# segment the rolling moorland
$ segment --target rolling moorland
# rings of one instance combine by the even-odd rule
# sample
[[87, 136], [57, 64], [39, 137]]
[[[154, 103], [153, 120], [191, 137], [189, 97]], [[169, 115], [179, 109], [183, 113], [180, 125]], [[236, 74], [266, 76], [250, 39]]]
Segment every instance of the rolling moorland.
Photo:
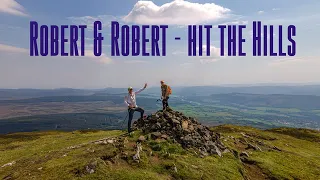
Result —
[[[139, 156], [139, 161], [133, 160], [136, 153], [136, 143], [143, 134], [137, 130], [133, 137], [122, 137], [123, 131], [115, 130], [104, 131], [92, 130], [66, 132], [56, 131], [20, 133], [0, 135], [0, 179], [13, 179], [134, 179], [203, 179], [210, 180], [214, 179], [257, 180], [263, 179], [316, 180], [320, 178], [320, 133], [314, 130], [283, 128], [264, 130], [260, 130], [250, 127], [227, 125], [221, 125], [210, 129], [214, 132], [220, 133], [222, 141], [229, 150], [221, 156], [213, 155], [202, 157], [192, 149], [185, 149], [179, 144], [169, 140], [155, 140], [148, 138], [141, 143], [142, 149]], [[249, 144], [258, 144], [259, 149], [248, 149]], [[115, 142], [115, 137], [121, 143]]]
[[[224, 124], [230, 124], [246, 126], [250, 126], [262, 129], [266, 129], [280, 127], [288, 127], [320, 129], [320, 96], [318, 96], [320, 91], [320, 86], [254, 86], [252, 87], [181, 87], [177, 88], [173, 87], [173, 94], [170, 100], [170, 104], [173, 108], [182, 112], [189, 116], [197, 117], [200, 122], [206, 125], [213, 126]], [[12, 90], [4, 89], [0, 90], [0, 134], [19, 132], [39, 131], [48, 130], [60, 130], [71, 131], [85, 129], [102, 129], [100, 130], [123, 129], [125, 126], [125, 120], [127, 113], [123, 103], [126, 90], [121, 88], [105, 88], [107, 89], [95, 90], [61, 89], [49, 90], [21, 89]], [[157, 101], [159, 98], [159, 88], [149, 88], [138, 96], [138, 105], [143, 107], [146, 111], [147, 115], [161, 108], [161, 102]]]
[[[81, 90], [66, 89], [50, 90], [1, 90], [0, 111], [0, 179], [157, 179], [243, 179], [248, 180], [271, 179], [305, 179], [316, 180], [320, 178], [320, 134], [319, 130], [320, 104], [320, 97], [310, 86], [301, 88], [284, 87], [272, 90], [272, 87], [255, 87], [259, 91], [248, 88], [208, 87], [173, 88], [174, 93], [170, 99], [170, 103], [173, 109], [182, 112], [187, 116], [195, 117], [203, 124], [211, 127], [212, 132], [219, 134], [220, 140], [227, 149], [223, 153], [203, 156], [194, 148], [185, 148], [171, 137], [154, 139], [154, 133], [148, 134], [142, 131], [136, 131], [132, 137], [124, 135], [125, 131], [118, 129], [125, 129], [126, 109], [123, 104], [125, 89]], [[161, 103], [157, 101], [159, 88], [150, 88], [139, 95], [138, 104], [146, 109], [146, 115], [161, 109]], [[135, 160], [138, 147], [137, 142], [141, 142], [139, 158]]]

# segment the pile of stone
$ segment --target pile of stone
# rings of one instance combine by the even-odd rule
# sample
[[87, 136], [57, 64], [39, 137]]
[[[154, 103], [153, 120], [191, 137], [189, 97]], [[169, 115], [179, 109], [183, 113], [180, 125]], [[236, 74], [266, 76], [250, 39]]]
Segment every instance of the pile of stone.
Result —
[[145, 134], [150, 134], [152, 139], [170, 139], [176, 142], [181, 144], [183, 148], [195, 148], [199, 150], [200, 154], [204, 156], [212, 154], [217, 154], [221, 156], [223, 152], [229, 151], [227, 149], [220, 140], [220, 134], [212, 132], [209, 128], [205, 126], [200, 123], [194, 118], [185, 116], [183, 113], [176, 111], [171, 110], [173, 109], [169, 109], [165, 111], [159, 111], [151, 115], [144, 119], [139, 119], [133, 123], [133, 128], [141, 130]]

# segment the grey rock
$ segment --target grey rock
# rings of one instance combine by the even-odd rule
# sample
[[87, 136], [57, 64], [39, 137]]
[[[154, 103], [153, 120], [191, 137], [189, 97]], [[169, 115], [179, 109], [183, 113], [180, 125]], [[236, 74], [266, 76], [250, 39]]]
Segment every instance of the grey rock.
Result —
[[228, 149], [224, 149], [222, 153], [224, 154], [225, 153], [229, 153], [231, 151]]
[[108, 138], [107, 143], [112, 144], [114, 143], [114, 140], [113, 139], [109, 139]]
[[201, 147], [200, 146], [199, 151], [202, 156], [208, 156], [207, 150], [205, 148]]
[[213, 149], [211, 149], [211, 154], [217, 154], [220, 158], [222, 155], [222, 154], [218, 147], [217, 147], [215, 144]]
[[243, 137], [248, 138], [249, 138], [249, 136], [242, 132], [240, 133]]
[[150, 128], [153, 130], [157, 130], [161, 129], [161, 124], [159, 122], [155, 124]]
[[241, 152], [240, 154], [240, 158], [242, 156], [249, 157], [249, 154], [246, 152]]
[[203, 138], [207, 141], [211, 140], [209, 139], [211, 138], [205, 135]]
[[2, 165], [1, 168], [3, 168], [7, 166], [11, 166], [15, 164], [17, 162], [13, 161], [12, 162]]
[[161, 135], [161, 133], [159, 132], [153, 132], [152, 134], [151, 132], [151, 137], [152, 139], [156, 139], [160, 137]]
[[176, 165], [174, 163], [173, 171], [174, 170], [176, 174], [178, 172], [177, 169]]
[[97, 166], [97, 161], [95, 161], [91, 163], [86, 166], [86, 169], [87, 173], [91, 174], [94, 173]]
[[[147, 134], [153, 139], [169, 139], [176, 143], [181, 144], [183, 148], [194, 148], [199, 149], [201, 156], [205, 156], [211, 154], [217, 154], [222, 157], [222, 153], [228, 152], [228, 150], [223, 144], [220, 139], [221, 139], [219, 134], [213, 132], [206, 126], [201, 125], [195, 118], [189, 117], [184, 116], [181, 112], [170, 110], [163, 111], [165, 112], [160, 111], [150, 116], [148, 116], [148, 120], [137, 119], [139, 121], [135, 123], [137, 127]], [[155, 147], [152, 149], [161, 149], [160, 144], [159, 147]]]
[[145, 136], [141, 136], [137, 139], [141, 142], [142, 142], [146, 140]]
[[194, 131], [194, 126], [193, 125], [189, 125], [188, 128], [191, 132]]
[[11, 175], [9, 175], [5, 177], [4, 176], [3, 180], [9, 180], [13, 179]]
[[174, 119], [172, 119], [172, 123], [175, 124], [180, 124], [180, 122], [178, 120]]
[[184, 131], [184, 133], [189, 134], [192, 132], [188, 129], [183, 129]]
[[251, 149], [255, 150], [262, 151], [261, 148], [255, 145], [249, 143], [246, 149]]
[[278, 151], [282, 151], [282, 150], [275, 146], [271, 149], [273, 149]]
[[164, 134], [162, 134], [161, 137], [163, 139], [168, 139], [170, 137], [168, 135]]

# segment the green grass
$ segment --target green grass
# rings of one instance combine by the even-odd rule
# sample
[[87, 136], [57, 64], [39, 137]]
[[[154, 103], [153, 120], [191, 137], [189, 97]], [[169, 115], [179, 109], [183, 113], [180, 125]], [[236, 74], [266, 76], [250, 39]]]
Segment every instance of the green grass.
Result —
[[319, 142], [320, 144], [320, 132], [316, 130], [307, 129], [299, 128], [300, 129], [294, 128], [275, 128], [277, 129], [272, 129], [267, 131], [278, 133], [281, 134], [285, 134], [296, 138], [314, 142]]
[[51, 152], [60, 151], [67, 147], [74, 145], [81, 144], [81, 143], [99, 139], [108, 136], [116, 136], [120, 134], [120, 131], [97, 131], [89, 132], [91, 131], [83, 132], [79, 131], [71, 132], [59, 132], [53, 131], [51, 132], [42, 132], [24, 133], [20, 133], [5, 135], [0, 135], [0, 151], [4, 151], [6, 153], [0, 156], [0, 164], [4, 164], [15, 160], [16, 161], [22, 158], [29, 158], [35, 156], [41, 156], [47, 154]]
[[[128, 154], [127, 159], [122, 158], [120, 150], [111, 144], [98, 144], [90, 143], [74, 149], [66, 149], [68, 147], [90, 142], [99, 139], [109, 137], [116, 137], [124, 132], [118, 131], [87, 131], [65, 132], [46, 132], [20, 133], [0, 136], [0, 179], [11, 177], [15, 179], [135, 179], [139, 180], [144, 179], [219, 179], [243, 179], [247, 177], [251, 179], [258, 179], [262, 177], [280, 179], [320, 179], [320, 146], [319, 141], [320, 133], [312, 130], [284, 128], [263, 131], [250, 127], [224, 125], [211, 128], [216, 132], [221, 133], [222, 141], [229, 149], [240, 153], [244, 151], [249, 152], [249, 158], [254, 164], [244, 164], [231, 152], [223, 154], [221, 158], [216, 155], [201, 158], [195, 154], [195, 150], [185, 150], [178, 144], [168, 141], [148, 140], [142, 144], [141, 160], [138, 164], [131, 159], [135, 152], [134, 144], [141, 134], [137, 131], [133, 137], [128, 137], [122, 151]], [[260, 140], [267, 146], [260, 146], [263, 151], [245, 150], [243, 144], [238, 142], [244, 138], [241, 133], [248, 135], [247, 141], [256, 144]], [[92, 174], [86, 173], [85, 166], [93, 162], [97, 164], [96, 172]], [[1, 168], [2, 165], [13, 161], [17, 162], [13, 165]], [[265, 149], [275, 146], [283, 151]]]
[[263, 111], [270, 110], [278, 111], [282, 113], [297, 113], [301, 112], [301, 110], [294, 108], [281, 108], [265, 107], [255, 107], [255, 109]]
[[[173, 177], [187, 179], [192, 179], [201, 176], [205, 179], [210, 179], [211, 175], [216, 174], [216, 177], [223, 177], [226, 179], [231, 175], [237, 179], [241, 179], [241, 175], [238, 171], [240, 164], [230, 155], [222, 159], [214, 156], [203, 159], [198, 158], [194, 154], [183, 149], [180, 145], [167, 142], [149, 141], [143, 144], [142, 160], [139, 164], [131, 162], [133, 160], [126, 161], [118, 158], [114, 164], [110, 164], [106, 161], [102, 160], [101, 157], [108, 157], [118, 150], [114, 146], [110, 145], [87, 144], [82, 147], [74, 149], [66, 149], [68, 147], [107, 137], [116, 136], [120, 135], [122, 131], [105, 131], [79, 132], [70, 133], [59, 132], [23, 133], [0, 136], [1, 147], [0, 165], [15, 161], [15, 165], [0, 168], [0, 179], [4, 178], [8, 176], [19, 179], [117, 179], [169, 179]], [[140, 135], [137, 131], [134, 137], [130, 138], [124, 151], [127, 152], [130, 159], [134, 154], [134, 149], [133, 144]], [[85, 173], [85, 166], [94, 161], [98, 162], [97, 168], [94, 174]], [[153, 151], [151, 145], [158, 145], [162, 148], [157, 151]], [[175, 165], [179, 171], [176, 172], [169, 168], [167, 168]], [[154, 155], [149, 156], [152, 150]], [[227, 165], [232, 165], [232, 168]]]
[[209, 104], [202, 105], [186, 105], [188, 106], [181, 105], [174, 108], [184, 113], [188, 116], [197, 117], [201, 121], [211, 125], [229, 124], [244, 125], [249, 125], [258, 128], [264, 129], [287, 126], [291, 127], [300, 128], [312, 128], [319, 129], [319, 123], [315, 119], [316, 116], [320, 116], [317, 110], [312, 111], [299, 109], [295, 108], [283, 108], [261, 107], [252, 107], [236, 104], [227, 105]]
[[[319, 142], [320, 132], [312, 130], [303, 129], [285, 128], [274, 129], [263, 131], [248, 127], [244, 127], [228, 125], [216, 127], [213, 130], [220, 131], [225, 136], [233, 136], [237, 138], [243, 138], [241, 132], [245, 133], [250, 136], [253, 141], [261, 141], [271, 147], [275, 146], [283, 151], [269, 151], [268, 150], [261, 152], [257, 151], [253, 151], [249, 158], [255, 162], [257, 167], [271, 178], [280, 179], [320, 179], [320, 146]], [[232, 141], [226, 143], [230, 148], [239, 150], [239, 152], [244, 150], [236, 145]]]

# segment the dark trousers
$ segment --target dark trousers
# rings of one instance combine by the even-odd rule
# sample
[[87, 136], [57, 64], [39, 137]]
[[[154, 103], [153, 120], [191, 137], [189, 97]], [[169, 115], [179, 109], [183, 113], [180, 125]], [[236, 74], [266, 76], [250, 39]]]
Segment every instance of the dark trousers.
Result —
[[169, 97], [167, 97], [163, 99], [162, 102], [163, 106], [163, 110], [165, 110], [168, 106], [169, 108], [168, 101]]
[[144, 110], [142, 108], [138, 107], [134, 108], [129, 108], [128, 111], [129, 115], [128, 124], [128, 133], [132, 132], [131, 131], [131, 124], [133, 117], [135, 111], [136, 111], [140, 112], [141, 116], [141, 120], [142, 119], [144, 114]]

